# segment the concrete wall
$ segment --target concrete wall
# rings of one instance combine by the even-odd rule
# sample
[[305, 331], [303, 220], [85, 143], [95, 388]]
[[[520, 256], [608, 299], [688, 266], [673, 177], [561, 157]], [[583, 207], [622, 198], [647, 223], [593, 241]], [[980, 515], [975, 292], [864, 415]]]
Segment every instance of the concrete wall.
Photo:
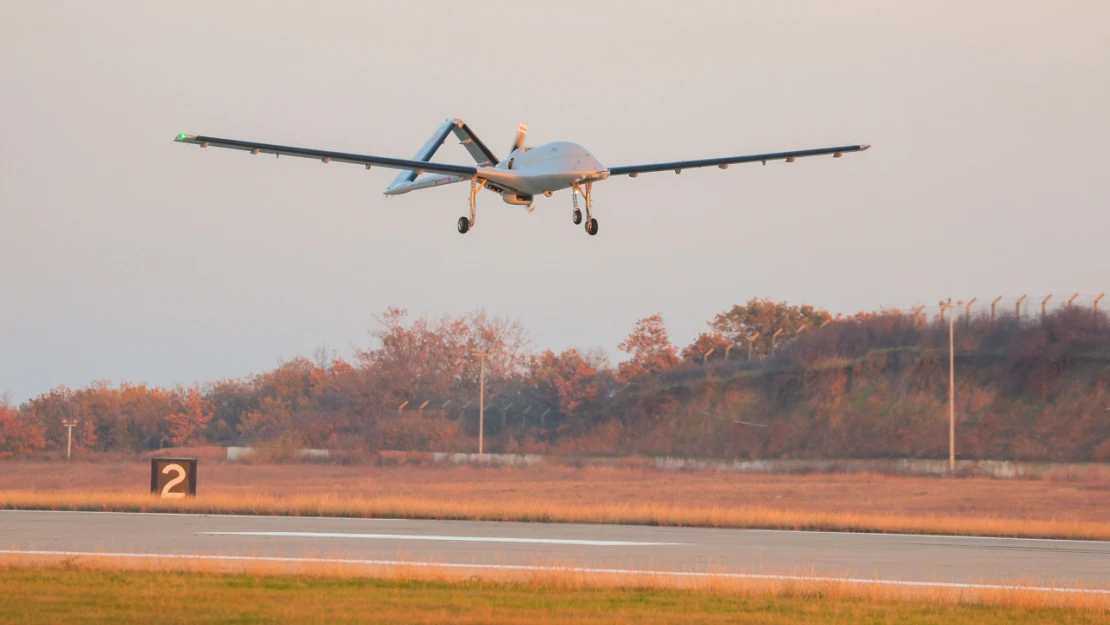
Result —
[[[299, 449], [293, 451], [294, 457], [301, 459], [325, 459], [329, 457], [329, 450], [325, 449]], [[227, 447], [226, 459], [231, 462], [242, 460], [250, 456], [254, 453], [254, 448], [250, 447]]]
[[[542, 463], [581, 466], [635, 466], [675, 471], [710, 470], [745, 473], [788, 474], [813, 473], [846, 473], [869, 472], [885, 474], [926, 475], [948, 475], [948, 461], [941, 459], [798, 459], [730, 460], [674, 457], [554, 456], [505, 454], [484, 454], [483, 464], [518, 466], [529, 466]], [[1061, 477], [1087, 475], [1110, 476], [1110, 464], [1090, 463], [1059, 463], [986, 460], [958, 460], [956, 466], [957, 473], [963, 475], [980, 475], [1004, 479], [1042, 477], [1053, 474]], [[434, 453], [433, 462], [458, 464], [478, 462], [478, 454]]]
[[[542, 464], [580, 466], [638, 467], [669, 471], [702, 471], [707, 470], [746, 473], [786, 474], [821, 473], [853, 473], [866, 472], [894, 475], [925, 475], [940, 476], [948, 474], [948, 462], [944, 459], [783, 459], [732, 460], [661, 456], [546, 456], [535, 454], [485, 454], [480, 458], [476, 453], [382, 451], [380, 456], [396, 462], [433, 462], [439, 464], [475, 464], [524, 467]], [[1110, 479], [1110, 463], [1069, 463], [1023, 462], [992, 460], [957, 460], [957, 474], [986, 476], [1003, 479], [1056, 477], [1066, 479]], [[329, 459], [329, 449], [301, 449], [294, 452], [297, 459]], [[251, 447], [227, 447], [226, 459], [232, 462], [241, 460], [254, 453]]]

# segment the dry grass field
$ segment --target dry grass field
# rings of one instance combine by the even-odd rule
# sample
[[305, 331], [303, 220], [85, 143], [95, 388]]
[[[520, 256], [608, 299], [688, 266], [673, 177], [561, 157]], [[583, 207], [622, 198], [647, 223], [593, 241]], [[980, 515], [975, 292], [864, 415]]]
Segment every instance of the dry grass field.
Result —
[[533, 573], [504, 579], [481, 578], [465, 571], [397, 567], [381, 572], [335, 564], [278, 571], [263, 565], [141, 561], [120, 568], [119, 563], [94, 558], [47, 561], [0, 559], [0, 582], [5, 600], [0, 603], [0, 623], [114, 623], [147, 622], [156, 614], [159, 623], [258, 622], [309, 623], [493, 623], [855, 623], [1104, 623], [1110, 606], [1107, 595], [1005, 590], [924, 589], [818, 582], [785, 582], [750, 580], [713, 580], [677, 587], [663, 578], [648, 576], [628, 581], [572, 572]]
[[706, 472], [666, 472], [649, 469], [542, 466], [525, 468], [456, 466], [345, 466], [322, 464], [251, 465], [201, 462], [197, 499], [182, 502], [151, 499], [148, 493], [149, 465], [142, 462], [6, 463], [0, 463], [0, 507], [230, 512], [264, 514], [342, 515], [539, 521], [594, 522], [946, 533], [1110, 539], [1110, 481], [1098, 479], [1030, 480], [958, 479], [862, 474], [765, 475]]

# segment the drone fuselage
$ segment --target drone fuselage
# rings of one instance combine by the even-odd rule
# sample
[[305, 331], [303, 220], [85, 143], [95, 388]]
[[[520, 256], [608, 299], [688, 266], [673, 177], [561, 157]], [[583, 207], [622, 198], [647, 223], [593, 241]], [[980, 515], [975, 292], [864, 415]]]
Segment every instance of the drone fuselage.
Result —
[[608, 169], [584, 147], [572, 142], [558, 141], [531, 148], [519, 148], [492, 168], [479, 168], [479, 176], [495, 186], [522, 196], [534, 196], [572, 187], [576, 183], [583, 183], [608, 178]]

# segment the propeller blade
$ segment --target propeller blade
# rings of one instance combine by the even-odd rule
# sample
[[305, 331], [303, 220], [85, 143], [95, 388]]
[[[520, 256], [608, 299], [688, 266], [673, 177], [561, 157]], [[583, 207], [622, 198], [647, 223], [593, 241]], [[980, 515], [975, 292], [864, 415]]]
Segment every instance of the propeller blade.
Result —
[[527, 126], [524, 124], [519, 124], [515, 140], [511, 151], [514, 151], [522, 147], [527, 133]]

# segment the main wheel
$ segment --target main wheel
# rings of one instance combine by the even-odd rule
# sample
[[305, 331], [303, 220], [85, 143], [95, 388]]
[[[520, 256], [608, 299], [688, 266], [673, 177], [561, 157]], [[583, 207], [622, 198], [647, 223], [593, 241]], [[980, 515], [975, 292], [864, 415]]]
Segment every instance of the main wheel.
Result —
[[458, 223], [458, 229], [459, 233], [463, 234], [467, 233], [470, 228], [469, 219], [465, 216], [459, 218]]
[[578, 208], [574, 209], [572, 218], [575, 225], [581, 224], [582, 220], [582, 213]]
[[591, 218], [586, 224], [585, 228], [587, 233], [592, 236], [597, 234], [598, 230], [598, 223], [595, 218]]

